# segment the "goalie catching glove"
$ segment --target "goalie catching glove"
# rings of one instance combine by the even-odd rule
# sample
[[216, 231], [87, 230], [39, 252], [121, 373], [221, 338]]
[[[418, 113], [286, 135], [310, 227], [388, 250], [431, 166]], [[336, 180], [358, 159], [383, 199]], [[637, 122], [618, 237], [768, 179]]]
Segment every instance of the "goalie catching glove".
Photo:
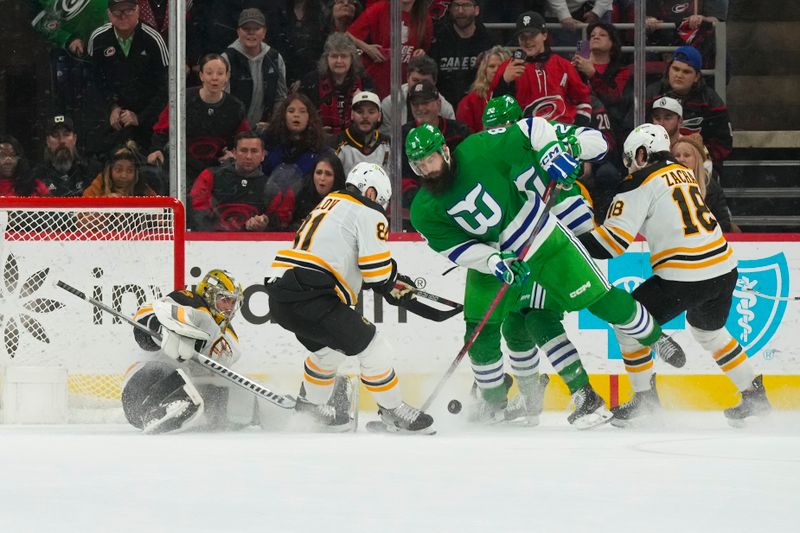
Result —
[[209, 313], [201, 310], [166, 302], [154, 302], [153, 310], [162, 327], [162, 335], [161, 348], [164, 354], [180, 363], [192, 358], [195, 352], [201, 352], [212, 338], [211, 332], [218, 331], [219, 327]]
[[505, 251], [492, 254], [487, 261], [488, 266], [496, 277], [505, 283], [517, 287], [522, 287], [530, 275], [531, 271], [527, 262], [519, 260], [515, 253], [510, 251]]

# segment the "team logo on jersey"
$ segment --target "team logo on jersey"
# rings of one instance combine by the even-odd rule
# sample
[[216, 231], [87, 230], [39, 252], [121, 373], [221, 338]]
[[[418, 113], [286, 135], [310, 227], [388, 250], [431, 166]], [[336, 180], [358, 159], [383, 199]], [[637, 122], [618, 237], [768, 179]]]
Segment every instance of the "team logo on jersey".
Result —
[[563, 116], [566, 112], [566, 105], [563, 99], [560, 95], [553, 95], [540, 98], [527, 105], [522, 116], [529, 117], [539, 117], [548, 120], [556, 120]]
[[60, 0], [56, 7], [64, 14], [64, 20], [70, 20], [80, 14], [83, 9], [89, 4], [91, 0]]
[[777, 299], [787, 297], [789, 289], [789, 278], [787, 260], [782, 252], [770, 257], [739, 261], [737, 286], [734, 292], [732, 305], [726, 326], [728, 330], [740, 343], [750, 356], [755, 355], [771, 340], [784, 316], [787, 302]]
[[104, 51], [104, 56], [106, 57], [110, 57], [114, 55], [115, 55], [116, 51], [114, 47], [112, 46], [107, 48]]
[[496, 200], [485, 190], [481, 184], [477, 184], [467, 195], [465, 199], [457, 203], [446, 212], [465, 230], [474, 235], [483, 235], [502, 220], [502, 210]]
[[43, 326], [34, 315], [48, 313], [64, 307], [63, 303], [48, 298], [36, 297], [34, 293], [43, 285], [49, 272], [49, 267], [36, 272], [26, 278], [24, 282], [20, 285], [20, 268], [16, 258], [13, 254], [9, 254], [6, 258], [3, 270], [3, 281], [0, 285], [0, 327], [3, 333], [3, 343], [6, 353], [12, 358], [16, 355], [23, 332], [27, 331], [36, 341], [49, 344], [50, 340]]

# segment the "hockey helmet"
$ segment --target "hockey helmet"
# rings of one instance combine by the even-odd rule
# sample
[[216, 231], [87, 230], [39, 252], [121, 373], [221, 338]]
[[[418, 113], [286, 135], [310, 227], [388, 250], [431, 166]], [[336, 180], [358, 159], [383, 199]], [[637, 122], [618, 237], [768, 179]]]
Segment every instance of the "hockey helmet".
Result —
[[360, 162], [353, 167], [348, 174], [345, 182], [354, 186], [365, 196], [369, 188], [374, 188], [376, 193], [375, 201], [385, 209], [387, 207], [392, 195], [392, 186], [390, 178], [382, 167], [374, 163]]
[[423, 124], [411, 130], [408, 134], [405, 141], [405, 148], [410, 166], [415, 173], [419, 176], [424, 176], [424, 174], [416, 162], [427, 158], [436, 153], [440, 153], [448, 165], [450, 164], [449, 151], [445, 150], [446, 142], [444, 137], [440, 130], [434, 126], [429, 124]]
[[237, 283], [231, 274], [225, 270], [217, 269], [213, 269], [208, 272], [197, 285], [196, 293], [204, 299], [212, 309], [210, 310], [216, 315], [221, 315], [224, 320], [230, 321], [238, 310], [241, 305], [243, 297], [243, 290], [241, 284]]
[[628, 169], [635, 165], [636, 159], [636, 154], [639, 148], [644, 148], [649, 159], [650, 154], [661, 152], [670, 152], [670, 139], [668, 134], [662, 126], [649, 123], [645, 123], [638, 126], [629, 134], [624, 143], [623, 148], [623, 162]]
[[485, 129], [501, 126], [515, 122], [522, 118], [522, 110], [517, 101], [511, 95], [501, 95], [493, 98], [489, 100], [485, 108], [482, 118], [482, 122]]

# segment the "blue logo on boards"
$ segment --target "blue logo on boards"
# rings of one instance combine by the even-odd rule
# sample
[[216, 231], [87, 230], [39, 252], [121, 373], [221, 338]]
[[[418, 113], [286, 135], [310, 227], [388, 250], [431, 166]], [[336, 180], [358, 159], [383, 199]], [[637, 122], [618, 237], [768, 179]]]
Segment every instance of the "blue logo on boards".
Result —
[[[730, 314], [726, 326], [732, 336], [739, 341], [751, 357], [759, 352], [774, 335], [785, 314], [786, 300], [780, 301], [771, 298], [786, 298], [789, 291], [789, 276], [786, 258], [782, 252], [772, 256], [753, 260], [739, 260], [737, 287], [734, 292]], [[631, 292], [652, 274], [649, 261], [649, 253], [637, 252], [628, 252], [608, 262], [608, 279], [616, 287]], [[578, 320], [579, 330], [605, 330], [607, 334], [608, 359], [621, 359], [621, 353], [613, 332], [607, 323], [591, 314], [588, 310], [580, 310]], [[686, 329], [685, 312], [663, 326], [668, 330], [681, 330]]]

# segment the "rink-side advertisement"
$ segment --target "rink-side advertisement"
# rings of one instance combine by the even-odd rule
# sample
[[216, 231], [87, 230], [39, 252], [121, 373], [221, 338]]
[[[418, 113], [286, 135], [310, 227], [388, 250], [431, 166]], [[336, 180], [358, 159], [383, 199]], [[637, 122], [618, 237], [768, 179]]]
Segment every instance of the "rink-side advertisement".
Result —
[[[739, 241], [731, 243], [739, 260], [739, 278], [727, 327], [745, 348], [759, 373], [775, 376], [782, 386], [792, 387], [800, 384], [800, 301], [790, 301], [800, 284], [800, 242]], [[268, 312], [267, 298], [263, 290], [263, 278], [272, 274], [269, 265], [275, 252], [288, 243], [279, 241], [209, 242], [187, 241], [187, 283], [196, 283], [199, 273], [213, 266], [221, 266], [230, 270], [248, 286], [239, 326], [245, 353], [256, 353], [267, 368], [252, 370], [299, 374], [304, 353], [299, 343], [277, 325], [264, 319]], [[391, 343], [398, 372], [435, 379], [444, 372], [463, 344], [464, 323], [460, 315], [440, 323], [427, 321], [386, 304], [370, 291], [361, 295], [360, 305], [366, 317], [376, 324], [380, 333]], [[610, 327], [587, 311], [566, 316], [567, 332], [581, 352], [584, 363], [591, 374], [623, 377], [611, 379], [612, 396], [627, 388], [620, 352]], [[460, 268], [443, 274], [453, 265], [418, 241], [392, 242], [392, 250], [402, 273], [410, 276], [420, 288], [456, 301], [463, 301], [465, 271]], [[682, 383], [686, 379], [676, 379], [672, 375], [708, 376], [712, 387], [722, 386], [724, 393], [728, 385], [711, 357], [692, 339], [684, 314], [667, 324], [665, 329], [677, 339], [687, 352], [687, 365], [679, 370], [657, 362], [656, 370], [666, 382]], [[637, 241], [622, 257], [598, 263], [613, 284], [630, 291], [651, 274], [646, 243]], [[459, 370], [468, 376], [469, 370], [466, 361]], [[219, 263], [211, 264], [209, 257], [221, 258]], [[609, 386], [601, 381], [598, 390]]]

